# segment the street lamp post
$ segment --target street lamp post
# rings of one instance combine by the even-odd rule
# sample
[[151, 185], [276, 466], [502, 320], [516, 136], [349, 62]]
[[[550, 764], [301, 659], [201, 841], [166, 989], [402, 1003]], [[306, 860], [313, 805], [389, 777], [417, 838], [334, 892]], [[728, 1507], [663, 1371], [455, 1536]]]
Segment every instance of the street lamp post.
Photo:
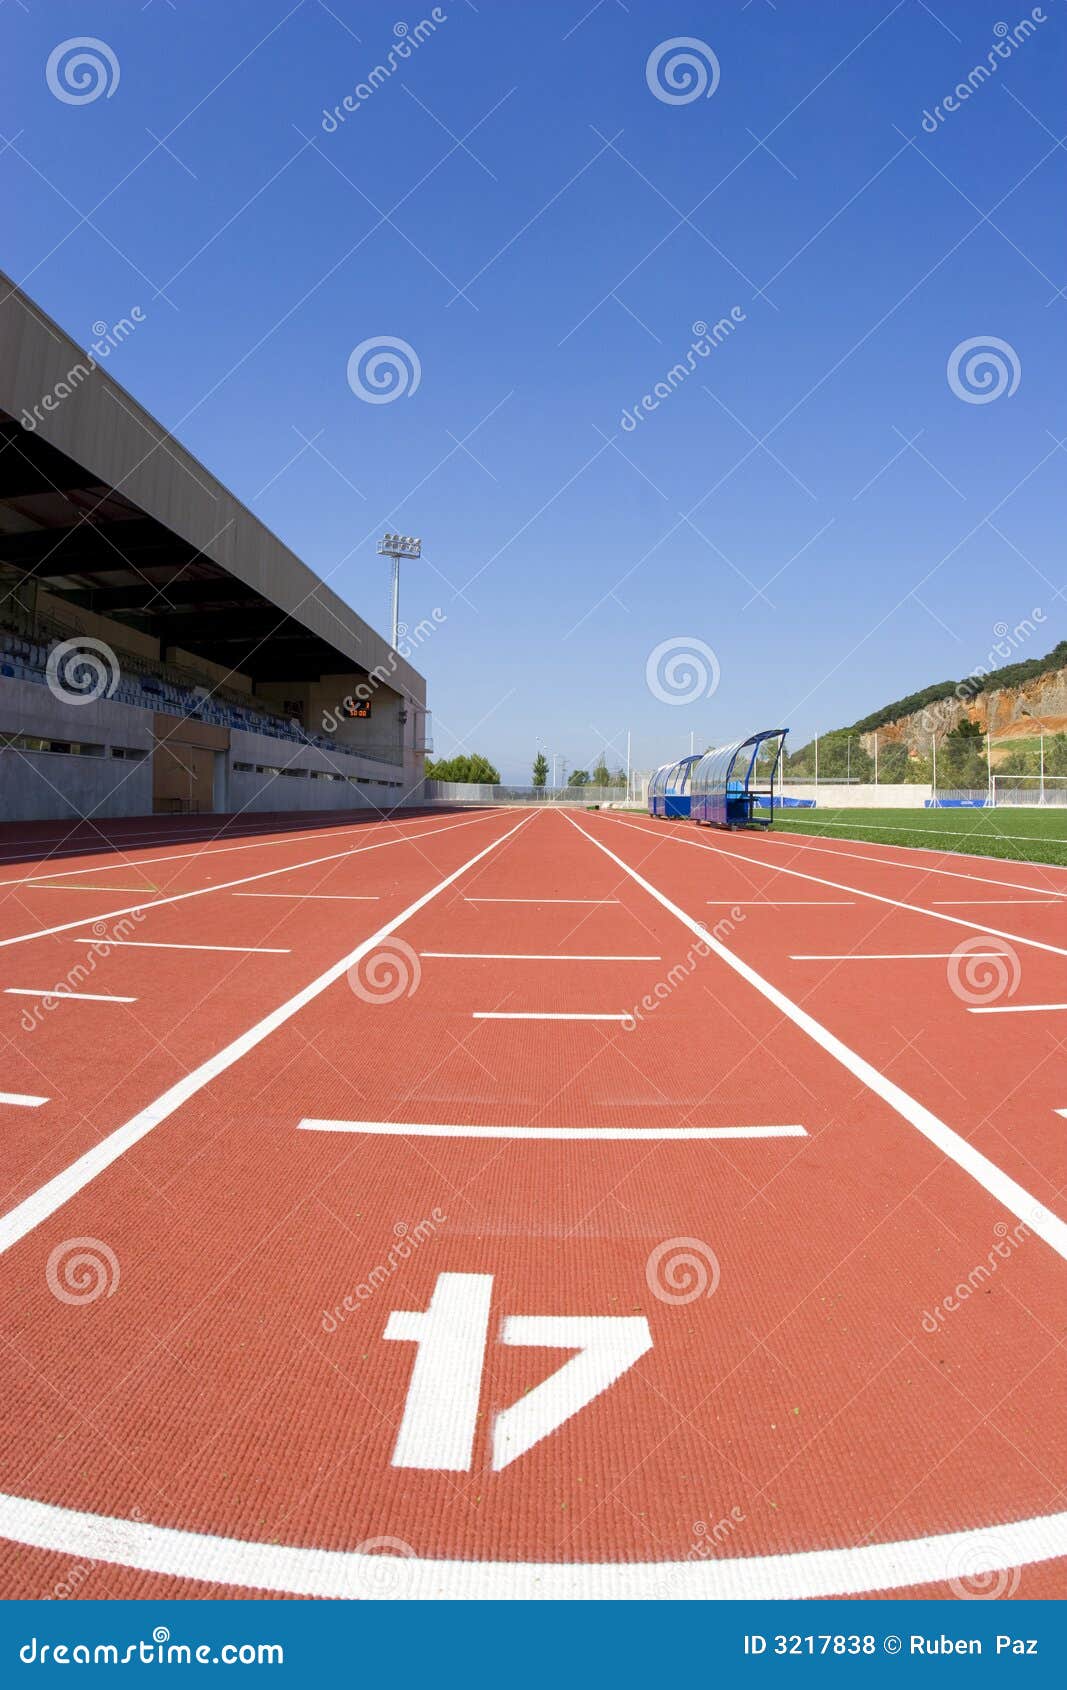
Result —
[[401, 557], [417, 559], [421, 556], [421, 538], [404, 536], [397, 533], [387, 532], [377, 546], [378, 555], [390, 556], [392, 563], [392, 649], [397, 650], [399, 638], [399, 566]]

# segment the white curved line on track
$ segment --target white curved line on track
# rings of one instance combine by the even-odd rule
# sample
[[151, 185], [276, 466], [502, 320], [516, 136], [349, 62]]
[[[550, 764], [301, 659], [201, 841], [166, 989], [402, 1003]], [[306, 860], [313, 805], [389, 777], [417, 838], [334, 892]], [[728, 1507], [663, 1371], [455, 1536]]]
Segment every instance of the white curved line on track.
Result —
[[[754, 1598], [788, 1600], [868, 1594], [991, 1574], [1067, 1555], [1067, 1512], [896, 1542], [763, 1556], [660, 1563], [543, 1563], [395, 1558], [397, 1596], [415, 1599], [598, 1599], [637, 1600], [661, 1596], [689, 1600]], [[372, 1597], [383, 1572], [381, 1557], [355, 1551], [260, 1543], [92, 1514], [0, 1493], [0, 1536], [30, 1547], [157, 1574], [243, 1588], [321, 1598]]]

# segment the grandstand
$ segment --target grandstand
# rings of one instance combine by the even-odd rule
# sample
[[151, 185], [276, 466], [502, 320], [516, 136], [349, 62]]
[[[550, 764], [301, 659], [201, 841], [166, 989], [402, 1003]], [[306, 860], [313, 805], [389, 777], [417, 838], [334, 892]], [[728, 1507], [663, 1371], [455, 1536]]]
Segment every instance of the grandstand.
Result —
[[0, 803], [9, 819], [53, 820], [81, 813], [114, 818], [151, 812], [318, 809], [390, 804], [421, 783], [428, 732], [425, 680], [4, 276], [0, 277]]

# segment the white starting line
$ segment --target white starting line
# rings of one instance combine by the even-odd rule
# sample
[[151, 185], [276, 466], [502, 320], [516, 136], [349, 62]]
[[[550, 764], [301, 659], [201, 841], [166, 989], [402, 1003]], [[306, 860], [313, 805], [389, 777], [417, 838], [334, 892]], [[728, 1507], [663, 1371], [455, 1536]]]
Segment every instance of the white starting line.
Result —
[[233, 897], [283, 899], [305, 901], [379, 901], [378, 895], [322, 894], [295, 892], [234, 892]]
[[[937, 953], [867, 953], [815, 954], [799, 953], [791, 954], [791, 960], [822, 960], [845, 961], [868, 960], [947, 960], [957, 955], [956, 951]], [[974, 959], [991, 959], [1005, 957], [1013, 954], [1005, 951], [988, 951], [967, 953], [968, 962]]]
[[88, 945], [104, 945], [109, 948], [156, 948], [216, 952], [234, 952], [246, 954], [291, 954], [290, 948], [162, 942], [117, 940], [106, 937], [102, 939], [77, 938], [73, 942]]
[[710, 905], [727, 905], [741, 907], [762, 907], [773, 908], [815, 905], [816, 906], [833, 906], [838, 907], [855, 904], [855, 900], [849, 899], [836, 900], [818, 899], [779, 900], [761, 899], [746, 900], [734, 899], [710, 899], [706, 901]]
[[133, 1003], [138, 1001], [136, 997], [107, 994], [94, 994], [71, 991], [65, 988], [4, 988], [5, 995], [22, 995], [49, 1001], [68, 1000], [121, 1003]]
[[809, 1136], [802, 1125], [787, 1125], [653, 1128], [543, 1127], [355, 1121], [306, 1118], [298, 1122], [298, 1130], [338, 1133], [350, 1133], [405, 1137], [416, 1136], [452, 1138], [534, 1140], [700, 1140], [793, 1138]]
[[629, 1022], [633, 1020], [632, 1012], [614, 1013], [572, 1013], [550, 1012], [482, 1012], [474, 1011], [471, 1018], [492, 1020], [579, 1021]]
[[590, 898], [541, 898], [519, 897], [465, 897], [463, 901], [471, 903], [514, 903], [540, 905], [544, 904], [593, 905], [619, 904], [619, 899], [610, 897], [600, 899]]
[[0, 1105], [4, 1105], [16, 1107], [38, 1107], [50, 1101], [46, 1097], [8, 1092], [0, 1092]]
[[423, 958], [470, 960], [533, 960], [557, 962], [650, 962], [663, 960], [659, 955], [623, 955], [556, 953], [467, 953], [423, 951], [418, 954]]
[[980, 1006], [970, 1006], [968, 1012], [978, 1014], [1045, 1012], [1054, 1012], [1067, 1010], [1067, 1003], [1049, 1003], [1045, 1004], [1016, 1004]]

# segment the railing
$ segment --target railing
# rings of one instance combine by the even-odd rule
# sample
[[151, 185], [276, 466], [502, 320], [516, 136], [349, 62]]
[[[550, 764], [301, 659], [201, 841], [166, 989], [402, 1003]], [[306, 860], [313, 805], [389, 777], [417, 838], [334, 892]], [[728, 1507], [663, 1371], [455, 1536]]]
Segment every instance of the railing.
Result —
[[[427, 802], [473, 803], [480, 804], [571, 804], [584, 805], [609, 804], [626, 805], [627, 797], [626, 786], [595, 787], [590, 785], [562, 788], [450, 782], [429, 779], [424, 784], [424, 797]], [[639, 800], [631, 798], [630, 802], [636, 804]]]

